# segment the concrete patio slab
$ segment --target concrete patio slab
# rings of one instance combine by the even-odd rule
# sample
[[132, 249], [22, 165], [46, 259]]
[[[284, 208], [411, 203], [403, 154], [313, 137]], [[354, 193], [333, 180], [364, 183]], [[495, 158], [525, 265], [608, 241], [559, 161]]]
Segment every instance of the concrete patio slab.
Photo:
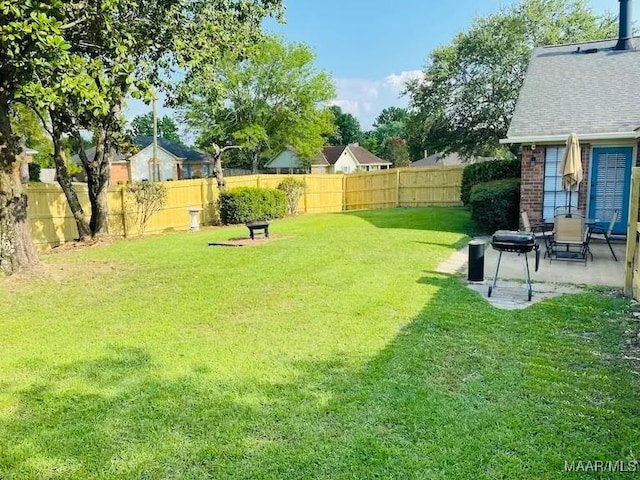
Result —
[[[544, 258], [544, 245], [541, 246], [539, 271], [535, 272], [535, 255], [528, 254], [532, 282], [547, 282], [580, 285], [606, 286], [623, 288], [624, 284], [625, 268], [625, 242], [616, 242], [612, 245], [619, 261], [615, 261], [606, 243], [593, 240], [590, 245], [593, 256], [593, 262], [590, 257], [586, 263], [579, 261], [557, 260], [550, 261]], [[518, 279], [523, 281], [524, 275], [521, 258], [516, 253], [503, 253], [499, 274], [499, 279]], [[488, 238], [482, 238], [487, 242], [485, 246], [485, 280], [492, 279], [494, 274], [498, 256], [498, 252], [492, 249]], [[466, 262], [462, 271], [466, 274]], [[467, 251], [465, 246], [464, 253]]]
[[[624, 284], [625, 248], [625, 242], [616, 242], [612, 244], [618, 260], [614, 260], [606, 243], [595, 240], [591, 242], [590, 247], [593, 254], [593, 262], [590, 257], [588, 263], [562, 260], [550, 260], [544, 257], [544, 248], [542, 244], [539, 270], [535, 272], [535, 255], [529, 254], [529, 262], [531, 277], [533, 284], [533, 296], [531, 302], [527, 301], [527, 290], [524, 284], [524, 274], [521, 257], [514, 253], [503, 253], [496, 289], [491, 297], [487, 297], [487, 290], [493, 279], [498, 256], [498, 252], [491, 247], [489, 237], [477, 237], [485, 242], [484, 282], [468, 282], [468, 288], [477, 292], [487, 301], [497, 308], [512, 310], [526, 308], [536, 303], [559, 295], [581, 293], [580, 285], [603, 286], [622, 288]], [[439, 265], [436, 270], [441, 273], [453, 274], [458, 273], [467, 278], [468, 258], [468, 247], [465, 246]]]

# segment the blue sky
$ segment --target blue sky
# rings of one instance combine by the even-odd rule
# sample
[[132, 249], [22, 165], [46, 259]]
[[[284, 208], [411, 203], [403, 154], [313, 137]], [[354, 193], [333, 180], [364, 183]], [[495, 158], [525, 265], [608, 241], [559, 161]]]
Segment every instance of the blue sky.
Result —
[[[406, 106], [406, 98], [399, 96], [405, 80], [420, 73], [431, 49], [449, 43], [455, 34], [468, 28], [476, 16], [484, 16], [510, 4], [509, 0], [460, 0], [456, 1], [420, 0], [284, 0], [286, 5], [286, 24], [280, 25], [272, 21], [265, 22], [267, 30], [281, 35], [287, 40], [307, 43], [316, 51], [316, 67], [331, 74], [337, 87], [337, 97], [333, 102], [357, 117], [363, 129], [368, 129], [382, 109], [390, 105]], [[586, 0], [586, 5], [598, 14], [607, 11], [618, 12], [619, 0]], [[150, 110], [148, 106], [132, 101], [126, 114], [128, 118]], [[636, 5], [632, 15], [635, 21], [640, 21], [640, 5]], [[172, 113], [160, 107], [159, 113]]]

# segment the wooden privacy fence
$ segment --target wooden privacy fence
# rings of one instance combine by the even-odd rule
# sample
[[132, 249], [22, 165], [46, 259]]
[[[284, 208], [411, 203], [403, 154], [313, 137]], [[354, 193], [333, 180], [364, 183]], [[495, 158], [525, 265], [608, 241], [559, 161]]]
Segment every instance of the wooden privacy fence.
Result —
[[385, 170], [377, 172], [356, 173], [345, 176], [345, 210], [386, 208], [398, 206], [418, 207], [423, 206], [456, 206], [461, 205], [460, 197], [463, 166], [454, 167], [434, 167], [399, 169]]
[[640, 285], [639, 270], [640, 248], [639, 240], [640, 230], [640, 222], [638, 222], [638, 218], [640, 198], [640, 167], [634, 167], [632, 175], [630, 203], [627, 231], [626, 258], [625, 275], [625, 295], [630, 296], [639, 301], [640, 297]]
[[[460, 205], [460, 188], [463, 167], [430, 167], [424, 168], [399, 169], [343, 175], [294, 175], [306, 182], [305, 192], [298, 205], [298, 211], [308, 213], [326, 213], [347, 210], [384, 208], [400, 206]], [[195, 179], [168, 182], [164, 182], [167, 192], [167, 200], [164, 207], [152, 216], [144, 233], [188, 230], [190, 222], [189, 208], [202, 207], [201, 224], [214, 224], [218, 221], [217, 212], [218, 189], [215, 179]], [[35, 243], [40, 246], [55, 246], [77, 238], [77, 229], [63, 192], [57, 184], [43, 184], [29, 184], [27, 189], [29, 204], [28, 214]], [[109, 188], [108, 194], [109, 216], [108, 222], [109, 234], [116, 236], [136, 236], [138, 232], [132, 218], [132, 205], [124, 184]], [[275, 188], [283, 179], [291, 175], [246, 175], [226, 178], [228, 188], [245, 186]], [[75, 188], [88, 218], [90, 209], [86, 184], [75, 184]]]

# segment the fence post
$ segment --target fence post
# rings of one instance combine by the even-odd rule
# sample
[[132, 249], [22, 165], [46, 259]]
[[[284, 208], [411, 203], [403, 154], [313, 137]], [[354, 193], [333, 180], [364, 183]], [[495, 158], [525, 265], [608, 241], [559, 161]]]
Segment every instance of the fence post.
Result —
[[629, 208], [629, 213], [627, 229], [626, 260], [625, 273], [625, 285], [624, 292], [626, 296], [633, 296], [634, 292], [633, 286], [635, 261], [635, 254], [637, 242], [638, 222], [638, 216], [640, 197], [640, 168], [634, 166], [633, 170], [631, 184], [631, 192]]
[[122, 184], [120, 187], [122, 216], [123, 234], [126, 239], [128, 235], [127, 229], [126, 214], [125, 188]]
[[256, 187], [259, 188], [260, 188], [260, 175], [258, 175], [260, 174], [256, 175]]
[[342, 177], [342, 210], [345, 211], [347, 210], [347, 201], [346, 180], [346, 174], [345, 176], [343, 172]]
[[400, 169], [396, 167], [396, 199], [395, 206], [398, 207], [400, 206]]
[[304, 210], [305, 214], [308, 213], [308, 208], [307, 189], [307, 176], [303, 174], [303, 181], [305, 186], [304, 187], [303, 194]]

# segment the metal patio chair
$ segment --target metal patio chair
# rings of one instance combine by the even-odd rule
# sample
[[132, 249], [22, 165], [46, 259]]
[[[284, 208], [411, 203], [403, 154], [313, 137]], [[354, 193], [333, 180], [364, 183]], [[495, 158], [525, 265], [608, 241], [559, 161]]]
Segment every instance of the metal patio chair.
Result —
[[614, 227], [617, 222], [620, 212], [619, 210], [615, 210], [608, 226], [606, 229], [604, 227], [595, 225], [590, 228], [589, 235], [590, 237], [594, 235], [601, 235], [606, 242], [610, 250], [615, 261], [617, 262], [618, 260], [612, 247], [610, 240], [612, 233]]

